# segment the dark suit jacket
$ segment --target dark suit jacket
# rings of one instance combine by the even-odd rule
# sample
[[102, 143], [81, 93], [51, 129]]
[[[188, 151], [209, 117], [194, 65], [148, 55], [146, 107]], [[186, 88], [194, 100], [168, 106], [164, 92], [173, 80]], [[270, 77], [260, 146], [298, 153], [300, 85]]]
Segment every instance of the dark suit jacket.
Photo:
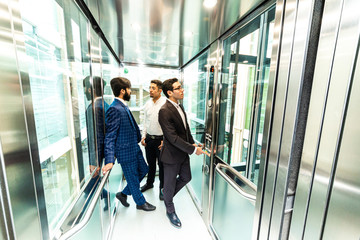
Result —
[[104, 130], [104, 119], [106, 111], [108, 110], [109, 106], [104, 100], [104, 102], [100, 99], [96, 99], [94, 103], [95, 113], [95, 120], [96, 124], [94, 126], [93, 116], [93, 105], [91, 104], [87, 107], [86, 111], [87, 133], [88, 144], [89, 158], [89, 163], [94, 166], [98, 166], [97, 161], [95, 157], [95, 139], [94, 128], [95, 126], [97, 148], [99, 164], [101, 166], [104, 155], [104, 139], [105, 135]]
[[189, 159], [189, 154], [192, 154], [196, 148], [192, 145], [194, 142], [193, 137], [192, 137], [185, 112], [183, 108], [182, 109], [185, 115], [186, 123], [186, 131], [182, 119], [178, 111], [172, 103], [167, 100], [165, 104], [161, 108], [159, 112], [159, 122], [163, 132], [163, 146], [160, 153], [160, 159], [163, 163], [172, 164], [176, 164], [181, 163], [187, 159]]
[[111, 105], [106, 113], [105, 123], [106, 129], [104, 148], [105, 148], [105, 164], [114, 163], [114, 155], [120, 164], [135, 161], [139, 152], [141, 150], [138, 144], [141, 139], [140, 131], [138, 126], [135, 120], [130, 112], [124, 104], [119, 100], [115, 99]]

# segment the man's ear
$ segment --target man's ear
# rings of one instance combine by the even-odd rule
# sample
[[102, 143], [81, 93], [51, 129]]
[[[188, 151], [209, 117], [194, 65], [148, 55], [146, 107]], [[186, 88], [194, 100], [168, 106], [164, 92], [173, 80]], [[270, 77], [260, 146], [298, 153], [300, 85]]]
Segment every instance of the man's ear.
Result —
[[172, 96], [173, 92], [170, 90], [168, 90], [167, 93], [169, 97]]

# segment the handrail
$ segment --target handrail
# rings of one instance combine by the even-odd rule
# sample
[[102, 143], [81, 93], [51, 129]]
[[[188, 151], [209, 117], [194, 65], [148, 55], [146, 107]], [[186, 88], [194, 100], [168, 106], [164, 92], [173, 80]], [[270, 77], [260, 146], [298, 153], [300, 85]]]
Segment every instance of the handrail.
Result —
[[215, 170], [238, 192], [245, 198], [247, 199], [255, 202], [256, 200], [256, 194], [252, 194], [247, 192], [240, 186], [231, 178], [228, 176], [222, 171], [221, 172], [221, 168], [224, 168], [228, 170], [237, 177], [247, 186], [254, 190], [256, 193], [257, 189], [247, 178], [246, 178], [237, 172], [236, 170], [229, 166], [224, 164], [218, 163], [216, 166]]
[[75, 234], [83, 228], [89, 221], [95, 209], [97, 202], [99, 198], [102, 193], [104, 186], [110, 174], [111, 170], [108, 170], [104, 175], [100, 183], [98, 188], [95, 193], [89, 205], [89, 207], [86, 213], [81, 221], [75, 225], [70, 229], [64, 233], [63, 233], [57, 238], [55, 239], [60, 240], [64, 240], [69, 238]]

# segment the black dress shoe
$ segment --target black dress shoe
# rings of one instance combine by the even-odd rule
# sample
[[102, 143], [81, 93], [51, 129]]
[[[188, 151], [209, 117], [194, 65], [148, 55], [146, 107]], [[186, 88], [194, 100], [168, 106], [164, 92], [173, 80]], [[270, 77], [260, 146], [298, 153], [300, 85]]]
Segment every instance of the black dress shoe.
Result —
[[156, 207], [147, 202], [144, 203], [144, 204], [140, 206], [138, 204], [136, 207], [137, 209], [147, 211], [152, 211], [156, 209]]
[[166, 212], [167, 217], [169, 218], [170, 222], [173, 226], [177, 228], [181, 228], [182, 225], [180, 220], [177, 216], [175, 212], [171, 213]]
[[142, 191], [140, 192], [144, 192], [149, 189], [153, 188], [153, 185], [148, 185], [146, 182], [146, 184], [142, 186], [140, 190]]
[[159, 194], [159, 199], [163, 201], [164, 199], [163, 193], [163, 189], [160, 189]]
[[116, 197], [121, 203], [124, 207], [129, 207], [130, 205], [127, 201], [127, 195], [123, 194], [122, 192], [118, 192], [116, 195]]

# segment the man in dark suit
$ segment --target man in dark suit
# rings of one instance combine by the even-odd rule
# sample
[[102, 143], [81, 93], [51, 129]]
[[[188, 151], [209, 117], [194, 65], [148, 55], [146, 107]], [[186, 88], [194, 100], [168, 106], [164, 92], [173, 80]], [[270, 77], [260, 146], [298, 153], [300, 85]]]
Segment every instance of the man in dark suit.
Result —
[[181, 228], [181, 222], [176, 213], [173, 201], [173, 197], [191, 180], [191, 175], [189, 154], [195, 154], [199, 155], [203, 153], [202, 148], [196, 145], [191, 134], [186, 115], [183, 106], [178, 102], [184, 98], [184, 90], [176, 78], [163, 81], [163, 91], [168, 100], [166, 102], [161, 108], [159, 112], [159, 122], [163, 132], [163, 146], [160, 155], [160, 159], [163, 164], [164, 174], [164, 187], [163, 189], [164, 201], [166, 208], [166, 214], [169, 219], [171, 224], [177, 228]]
[[156, 207], [147, 202], [140, 190], [140, 183], [148, 171], [148, 167], [143, 157], [142, 152], [138, 144], [141, 139], [139, 128], [125, 101], [130, 101], [131, 85], [129, 79], [118, 77], [111, 80], [110, 84], [115, 98], [113, 102], [106, 113], [105, 122], [106, 131], [105, 138], [105, 166], [102, 168], [104, 173], [112, 168], [116, 157], [121, 166], [128, 185], [123, 190], [115, 195], [125, 207], [129, 206], [126, 196], [131, 194], [136, 204], [136, 208], [146, 211], [152, 211], [156, 209]]

